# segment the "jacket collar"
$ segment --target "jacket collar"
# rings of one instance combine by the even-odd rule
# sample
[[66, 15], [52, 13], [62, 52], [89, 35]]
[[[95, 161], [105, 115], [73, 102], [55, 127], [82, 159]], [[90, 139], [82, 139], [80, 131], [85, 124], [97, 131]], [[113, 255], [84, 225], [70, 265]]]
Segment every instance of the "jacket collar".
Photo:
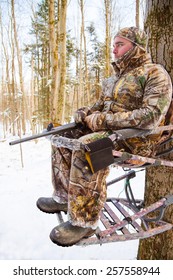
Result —
[[150, 54], [143, 50], [137, 46], [133, 46], [135, 47], [132, 49], [131, 49], [120, 58], [116, 61], [112, 63], [112, 65], [116, 74], [120, 75], [125, 74], [134, 69], [143, 65], [147, 63], [147, 64], [152, 62]]

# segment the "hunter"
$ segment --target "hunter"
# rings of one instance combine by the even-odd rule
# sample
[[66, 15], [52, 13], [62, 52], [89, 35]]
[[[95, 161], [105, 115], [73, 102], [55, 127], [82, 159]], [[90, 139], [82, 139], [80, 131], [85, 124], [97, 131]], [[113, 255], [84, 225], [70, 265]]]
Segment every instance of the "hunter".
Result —
[[[172, 85], [171, 80], [167, 72], [161, 65], [152, 63], [150, 55], [147, 51], [147, 37], [145, 32], [135, 27], [128, 27], [120, 30], [115, 36], [113, 42], [113, 49], [114, 61], [112, 64], [114, 71], [114, 75], [103, 81], [102, 92], [98, 101], [91, 108], [86, 107], [79, 109], [74, 116], [75, 122], [85, 124], [86, 129], [80, 131], [76, 129], [67, 137], [77, 138], [81, 143], [86, 144], [107, 136], [118, 129], [130, 128], [153, 129], [165, 124], [165, 117], [170, 105], [172, 96]], [[63, 246], [71, 246], [75, 244], [83, 238], [94, 234], [98, 225], [101, 210], [103, 207], [107, 197], [106, 178], [109, 172], [109, 167], [104, 168], [93, 174], [87, 161], [83, 150], [74, 151], [61, 147], [56, 147], [52, 144], [52, 180], [54, 189], [53, 196], [49, 198], [40, 197], [37, 202], [37, 207], [44, 212], [49, 213], [56, 213], [60, 211], [68, 211], [68, 221], [61, 224], [53, 229], [50, 234], [51, 241], [58, 245]], [[161, 139], [161, 134], [142, 138], [131, 138], [120, 143], [114, 143], [114, 148], [118, 150], [122, 149], [126, 151], [144, 156], [149, 156], [153, 153], [155, 145]]]

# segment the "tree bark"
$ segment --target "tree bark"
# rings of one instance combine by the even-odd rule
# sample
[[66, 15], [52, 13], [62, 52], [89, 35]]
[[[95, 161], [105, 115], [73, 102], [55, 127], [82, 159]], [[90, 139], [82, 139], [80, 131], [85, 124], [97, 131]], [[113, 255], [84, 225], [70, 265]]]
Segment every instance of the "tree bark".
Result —
[[105, 8], [105, 25], [106, 29], [105, 40], [105, 77], [109, 77], [110, 75], [110, 45], [111, 41], [110, 34], [111, 23], [110, 19], [111, 15], [111, 10], [110, 8], [111, 4], [109, 0], [104, 0]]
[[55, 17], [55, 11], [54, 4], [54, 0], [50, 0], [48, 5], [49, 11], [49, 43], [50, 47], [51, 67], [51, 120], [52, 122], [56, 122], [58, 108], [57, 104], [58, 96], [57, 86], [58, 87], [57, 83], [58, 73], [58, 52], [56, 36]]
[[58, 104], [56, 105], [58, 109], [57, 120], [58, 123], [62, 123], [64, 122], [65, 110], [65, 96], [66, 92], [65, 88], [66, 84], [66, 26], [67, 6], [67, 0], [59, 0], [58, 19], [58, 33], [57, 35], [59, 55], [58, 75], [58, 89], [57, 89], [59, 93], [58, 98]]
[[89, 84], [88, 73], [87, 56], [87, 51], [86, 40], [85, 31], [84, 14], [84, 5], [83, 0], [80, 0], [81, 17], [81, 39], [83, 42], [84, 58], [84, 69], [85, 67], [84, 74], [84, 82], [85, 80], [84, 89], [84, 100], [83, 105], [89, 105], [90, 103], [90, 95], [89, 93], [90, 89]]
[[139, 12], [140, 8], [139, 10], [140, 3], [140, 0], [136, 0], [136, 14], [135, 19], [136, 23], [136, 27], [139, 28]]
[[[0, 21], [1, 39], [2, 50], [5, 60], [4, 66], [5, 70], [2, 69], [2, 74], [4, 77], [4, 78], [2, 77], [2, 84], [4, 89], [2, 89], [2, 106], [0, 109], [2, 113], [3, 128], [4, 134], [4, 139], [6, 135], [6, 132], [9, 128], [10, 123], [9, 122], [10, 119], [8, 114], [6, 113], [6, 109], [8, 112], [8, 106], [11, 105], [10, 102], [11, 97], [10, 96], [10, 78], [9, 71], [10, 65], [9, 60], [9, 55], [7, 51], [8, 49], [4, 41], [3, 30], [2, 20], [1, 13], [1, 8], [0, 11]], [[7, 92], [9, 94], [6, 96], [4, 96], [3, 92]], [[3, 83], [3, 80], [7, 81]], [[3, 65], [3, 60], [1, 62]]]
[[14, 0], [11, 0], [11, 4], [12, 20], [13, 27], [14, 39], [16, 50], [17, 58], [19, 73], [20, 90], [22, 97], [21, 103], [22, 115], [22, 125], [23, 133], [27, 132], [26, 131], [26, 124], [25, 126], [26, 120], [26, 112], [28, 111], [28, 107], [26, 103], [26, 98], [24, 89], [23, 74], [23, 67], [21, 51], [20, 50], [18, 41], [18, 37], [16, 23], [15, 15], [14, 4]]
[[58, 0], [58, 9], [57, 22], [55, 22], [55, 5], [54, 0], [49, 0], [49, 30], [50, 48], [51, 52], [52, 82], [52, 88], [51, 92], [52, 96], [52, 106], [51, 119], [53, 123], [64, 123], [65, 107], [65, 96], [66, 74], [66, 24], [67, 4], [67, 0]]
[[[149, 37], [148, 46], [154, 62], [162, 64], [166, 69], [170, 75], [173, 81], [173, 58], [172, 60], [173, 52], [173, 1], [171, 0], [147, 0], [146, 14], [145, 29]], [[157, 167], [151, 167], [147, 168], [146, 172], [146, 176], [145, 193], [144, 200], [146, 205], [149, 205], [163, 197], [170, 194], [173, 194], [173, 168], [162, 166], [164, 167], [159, 166]], [[170, 230], [166, 232], [158, 235], [151, 238], [145, 239], [140, 242], [138, 254], [138, 259], [143, 260], [162, 260], [160, 259], [169, 260], [173, 260], [173, 231]], [[173, 224], [173, 204], [166, 209], [163, 219], [168, 222]], [[169, 159], [173, 160], [173, 152], [169, 157]]]

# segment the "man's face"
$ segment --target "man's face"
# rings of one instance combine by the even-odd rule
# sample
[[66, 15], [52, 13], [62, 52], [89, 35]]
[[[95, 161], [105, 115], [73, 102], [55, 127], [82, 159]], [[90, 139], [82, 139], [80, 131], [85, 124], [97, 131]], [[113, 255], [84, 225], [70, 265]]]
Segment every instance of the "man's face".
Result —
[[128, 51], [133, 48], [133, 43], [128, 40], [124, 38], [118, 37], [118, 36], [114, 38], [113, 47], [113, 52], [115, 61], [116, 60], [122, 56]]

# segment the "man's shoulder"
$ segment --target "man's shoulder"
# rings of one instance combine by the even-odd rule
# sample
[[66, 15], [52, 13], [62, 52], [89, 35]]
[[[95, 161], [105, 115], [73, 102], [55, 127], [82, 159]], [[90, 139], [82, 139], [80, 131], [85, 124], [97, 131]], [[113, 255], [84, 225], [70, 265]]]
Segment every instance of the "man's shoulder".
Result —
[[169, 75], [167, 71], [166, 70], [163, 65], [156, 63], [147, 63], [149, 64], [145, 64], [144, 67], [144, 72], [146, 76], [157, 76], [164, 75], [165, 78], [166, 76], [169, 77]]
[[156, 63], [151, 63], [153, 62], [149, 63], [148, 63], [144, 65], [145, 70], [148, 71], [166, 71], [164, 67], [163, 66], [163, 65]]

